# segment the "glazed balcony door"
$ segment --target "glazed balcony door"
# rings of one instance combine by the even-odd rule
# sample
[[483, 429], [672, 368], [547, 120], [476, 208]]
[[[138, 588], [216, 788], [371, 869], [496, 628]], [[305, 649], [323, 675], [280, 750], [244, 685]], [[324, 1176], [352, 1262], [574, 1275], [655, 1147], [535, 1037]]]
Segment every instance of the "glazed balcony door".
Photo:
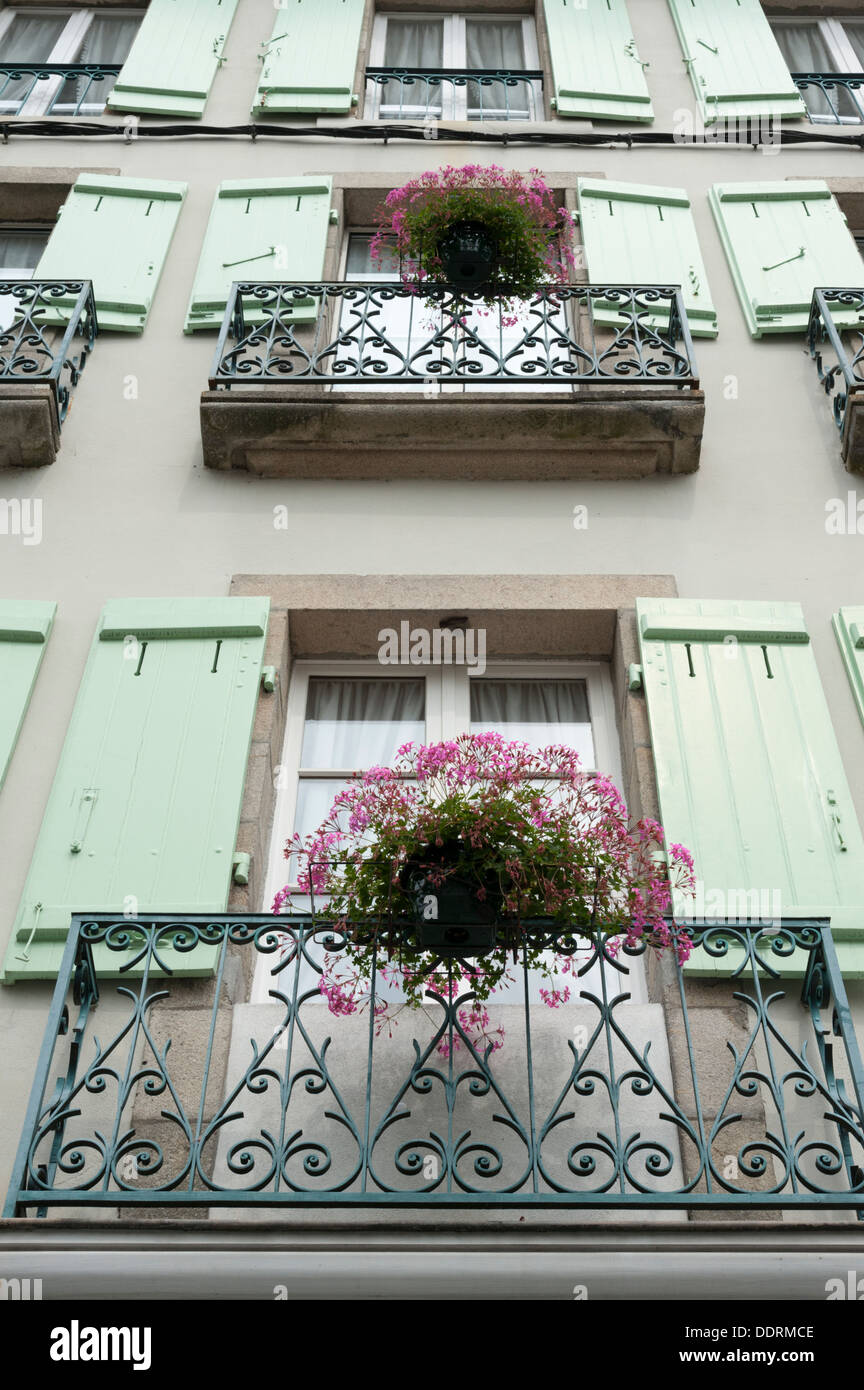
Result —
[[[470, 675], [464, 666], [406, 667], [392, 676], [367, 663], [297, 663], [292, 678], [284, 752], [280, 772], [269, 873], [262, 910], [268, 911], [277, 892], [288, 882], [296, 882], [297, 861], [285, 858], [284, 846], [295, 832], [305, 836], [322, 824], [337, 792], [365, 768], [392, 763], [400, 744], [431, 742], [458, 737], [459, 733], [497, 730], [504, 738], [524, 741], [537, 748], [562, 743], [575, 748], [587, 773], [603, 769], [621, 786], [610, 679], [605, 667], [539, 664], [489, 666], [482, 675]], [[578, 979], [559, 972], [550, 980], [539, 970], [529, 975], [529, 1003], [541, 1003], [540, 988], [570, 988], [571, 999], [584, 989], [599, 995], [604, 982], [596, 964]], [[641, 961], [631, 962], [626, 988], [637, 1003], [646, 999]], [[270, 961], [260, 962], [252, 1002], [266, 1002], [270, 986]], [[517, 971], [515, 981], [495, 992], [494, 1002], [512, 1004], [523, 1000], [522, 984]], [[301, 974], [301, 989], [316, 988], [318, 979], [311, 965]], [[606, 966], [607, 988], [613, 996], [620, 988], [615, 971]], [[310, 910], [308, 898], [294, 899], [297, 910]], [[386, 986], [388, 997], [402, 997], [397, 986]], [[591, 954], [587, 945], [580, 959], [586, 964]]]

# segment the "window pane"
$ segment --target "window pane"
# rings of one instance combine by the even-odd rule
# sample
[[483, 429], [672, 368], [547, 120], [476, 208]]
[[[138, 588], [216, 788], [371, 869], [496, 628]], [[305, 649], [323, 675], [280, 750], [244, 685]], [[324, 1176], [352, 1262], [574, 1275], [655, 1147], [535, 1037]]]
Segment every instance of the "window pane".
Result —
[[399, 746], [408, 741], [422, 741], [425, 734], [425, 688], [423, 679], [316, 678], [309, 682], [301, 766], [308, 769], [334, 767], [358, 770], [391, 763]]
[[[75, 62], [83, 64], [122, 64], [127, 57], [140, 23], [140, 16], [104, 16], [96, 15], [88, 28]], [[88, 111], [101, 111], [116, 81], [114, 75], [105, 75], [100, 78], [79, 77], [70, 79], [64, 83], [52, 109], [56, 112], [67, 108], [74, 111], [81, 106]]]
[[[328, 815], [337, 794], [346, 784], [343, 779], [304, 778], [299, 781], [298, 788], [297, 803], [294, 821], [294, 831], [304, 838], [318, 828]], [[296, 868], [292, 862], [291, 878], [295, 878]]]
[[585, 768], [595, 768], [595, 755], [586, 687], [584, 680], [508, 680], [473, 678], [470, 683], [471, 732], [497, 731], [507, 738], [526, 742], [539, 748], [553, 744], [565, 744], [577, 751]]
[[488, 21], [466, 20], [466, 67], [475, 69], [520, 70], [525, 68], [525, 62], [522, 23], [517, 20], [504, 20]]
[[[816, 22], [790, 25], [778, 25], [773, 31], [790, 71], [802, 73], [831, 73], [837, 71], [839, 65], [831, 53]], [[811, 86], [802, 90], [802, 96], [811, 115], [827, 117], [854, 117], [856, 109], [849, 92], [841, 87], [835, 89], [828, 96], [817, 87]]]
[[6, 278], [30, 276], [38, 263], [48, 239], [49, 231], [28, 230], [16, 231], [0, 230], [0, 270]]
[[389, 18], [387, 24], [384, 65], [389, 67], [412, 68], [441, 68], [443, 64], [443, 20]]
[[[0, 45], [0, 63], [30, 63], [47, 61], [52, 50], [68, 21], [68, 16], [29, 16], [20, 14], [15, 16]], [[0, 110], [15, 111], [32, 91], [42, 86], [33, 75], [29, 75], [15, 80], [0, 73]]]
[[7, 63], [17, 61], [47, 61], [51, 52], [68, 22], [69, 15], [39, 15], [29, 16], [20, 14], [15, 16], [0, 45], [0, 61]]
[[856, 56], [859, 72], [864, 72], [864, 21], [845, 21], [843, 27], [847, 38]]
[[[476, 21], [467, 20], [466, 25], [466, 67], [473, 69], [491, 69], [497, 71], [518, 72], [526, 67], [522, 23], [516, 20]], [[532, 89], [527, 82], [510, 85], [494, 81], [490, 83], [469, 82], [467, 88], [467, 114], [469, 119], [526, 119], [530, 118]]]
[[[27, 279], [31, 277], [48, 239], [49, 231], [6, 231], [0, 230], [0, 279]], [[10, 327], [15, 317], [16, 299], [10, 295], [0, 295], [0, 332]]]
[[369, 233], [353, 233], [349, 235], [346, 269], [347, 279], [355, 278], [366, 280], [371, 276], [381, 276], [386, 279], [398, 279], [400, 272], [400, 262], [393, 243], [385, 240], [384, 247], [385, 254], [379, 264], [373, 263], [370, 250], [372, 237]]

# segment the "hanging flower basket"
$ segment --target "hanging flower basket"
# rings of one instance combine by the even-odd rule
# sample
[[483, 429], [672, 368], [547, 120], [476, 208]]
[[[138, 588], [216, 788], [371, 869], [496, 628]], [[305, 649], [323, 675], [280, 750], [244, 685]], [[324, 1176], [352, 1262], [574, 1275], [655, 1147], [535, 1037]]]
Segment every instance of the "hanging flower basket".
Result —
[[[515, 953], [550, 983], [547, 1001], [556, 1007], [570, 998], [552, 980], [577, 968], [570, 950], [550, 960], [540, 938], [521, 924], [543, 918], [551, 933], [604, 943], [604, 950], [643, 942], [660, 951], [672, 948], [685, 960], [690, 943], [667, 922], [673, 888], [692, 890], [692, 860], [682, 845], [665, 850], [662, 829], [650, 818], [631, 822], [619, 793], [608, 778], [585, 775], [574, 750], [558, 745], [539, 752], [489, 731], [427, 746], [403, 745], [392, 768], [374, 767], [339, 793], [324, 824], [304, 841], [297, 837], [286, 846], [286, 855], [299, 858], [298, 887], [345, 941], [326, 961], [320, 987], [335, 1014], [353, 1013], [370, 1003], [372, 977], [383, 968], [404, 992], [401, 1008], [422, 1006], [428, 987], [440, 984], [441, 962], [458, 956], [473, 997], [482, 1005], [504, 980]], [[291, 888], [277, 894], [273, 910], [281, 913], [292, 900]], [[376, 1023], [383, 1028], [389, 1008], [376, 1002]]]
[[378, 265], [395, 250], [401, 263], [403, 283], [418, 291], [424, 284], [447, 283], [491, 306], [505, 300], [529, 299], [541, 284], [568, 283], [575, 267], [572, 224], [566, 209], [556, 206], [554, 192], [536, 169], [524, 174], [495, 166], [466, 165], [427, 172], [389, 194], [378, 213], [379, 228], [371, 244], [372, 259]]

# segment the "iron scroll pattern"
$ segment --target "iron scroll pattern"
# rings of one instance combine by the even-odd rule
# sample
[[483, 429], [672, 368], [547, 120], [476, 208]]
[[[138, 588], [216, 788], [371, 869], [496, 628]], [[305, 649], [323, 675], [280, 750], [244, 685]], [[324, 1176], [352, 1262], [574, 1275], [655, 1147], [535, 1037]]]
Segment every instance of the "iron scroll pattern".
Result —
[[464, 98], [464, 117], [473, 120], [534, 120], [542, 116], [542, 70], [455, 69], [451, 68], [374, 66], [366, 68], [367, 102], [366, 115], [370, 114], [369, 106], [388, 119], [424, 120], [453, 119], [463, 114], [456, 104], [458, 97]]
[[438, 284], [417, 288], [403, 283], [318, 283], [234, 282], [228, 302], [210, 378], [211, 389], [248, 385], [407, 386], [417, 389], [429, 385], [472, 387], [491, 385], [580, 387], [624, 382], [647, 386], [698, 387], [698, 375], [688, 321], [679, 288], [658, 286], [551, 285], [539, 287], [530, 300], [509, 301], [503, 291], [497, 304], [484, 306], [481, 295]]
[[[42, 84], [55, 84], [44, 89], [47, 95], [47, 103], [44, 114], [62, 114], [66, 116], [76, 116], [89, 107], [87, 114], [97, 114], [104, 109], [106, 101], [122, 69], [122, 64], [88, 63], [75, 64], [25, 63], [0, 63], [0, 114], [20, 115], [30, 97], [41, 94]], [[74, 92], [69, 91], [69, 84], [74, 84]], [[22, 92], [20, 84], [29, 84]]]
[[860, 123], [864, 118], [864, 73], [837, 73], [795, 72], [791, 74], [794, 84], [804, 97], [811, 123]]
[[79, 381], [98, 334], [98, 323], [91, 281], [66, 282], [30, 280], [0, 281], [0, 299], [7, 301], [7, 327], [0, 326], [0, 384], [49, 382], [52, 386], [56, 397], [59, 422], [63, 422], [70, 408], [72, 392]]
[[[375, 1034], [375, 1006], [356, 1019], [334, 1019], [319, 996], [320, 951], [344, 951], [347, 937], [319, 918], [225, 917], [162, 917], [132, 922], [105, 915], [73, 918], [6, 1209], [7, 1217], [64, 1206], [523, 1207], [670, 1209], [844, 1208], [864, 1217], [864, 1072], [830, 929], [824, 921], [689, 926], [702, 960], [722, 966], [742, 1019], [721, 1058], [711, 1060], [712, 1096], [699, 1084], [705, 1044], [688, 1011], [686, 979], [676, 966], [679, 1004], [668, 1013], [673, 1066], [665, 1054], [665, 1029], [645, 1020], [661, 1007], [629, 1005], [628, 977], [639, 951], [617, 955], [607, 940], [590, 948], [543, 922], [525, 927], [535, 941], [576, 958], [583, 985], [578, 1002], [556, 1012], [515, 1004], [503, 1048], [475, 1045], [464, 1020], [471, 992], [429, 989], [425, 1032], [412, 1017], [402, 1022], [403, 1046]], [[186, 1010], [156, 1008], [170, 992], [171, 974], [194, 953], [209, 960], [214, 1001], [207, 1026], [179, 1058], [172, 1046]], [[227, 961], [250, 948], [268, 961], [269, 1004], [235, 1007], [230, 1049], [219, 1029]], [[101, 990], [105, 1007], [110, 976], [112, 1006], [101, 1035], [92, 1025]], [[523, 962], [516, 964], [527, 999], [531, 988]], [[249, 1021], [261, 1009], [257, 1036]]]

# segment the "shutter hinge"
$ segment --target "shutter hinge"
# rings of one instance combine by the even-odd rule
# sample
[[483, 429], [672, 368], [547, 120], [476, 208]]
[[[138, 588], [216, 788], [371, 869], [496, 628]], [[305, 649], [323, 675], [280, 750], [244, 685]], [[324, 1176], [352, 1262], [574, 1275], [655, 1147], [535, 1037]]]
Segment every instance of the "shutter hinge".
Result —
[[264, 666], [261, 672], [261, 684], [264, 690], [268, 693], [272, 693], [275, 689], [277, 679], [276, 666]]
[[359, 107], [359, 95], [356, 93], [352, 93], [350, 103], [352, 107]]
[[338, 209], [330, 209], [329, 216], [329, 225], [338, 225], [339, 219]]
[[632, 693], [643, 691], [643, 668], [640, 664], [632, 663], [628, 667], [628, 690]]
[[233, 857], [232, 864], [232, 880], [236, 885], [244, 886], [248, 885], [251, 866], [251, 854], [247, 852], [236, 852]]

